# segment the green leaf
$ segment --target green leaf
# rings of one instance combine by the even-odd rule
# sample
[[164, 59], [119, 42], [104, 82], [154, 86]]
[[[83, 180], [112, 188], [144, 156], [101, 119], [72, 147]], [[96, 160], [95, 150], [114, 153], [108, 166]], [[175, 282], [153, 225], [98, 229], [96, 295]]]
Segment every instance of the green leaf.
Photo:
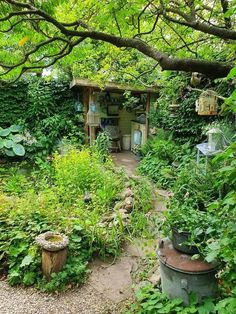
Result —
[[208, 314], [215, 313], [215, 306], [211, 299], [206, 299], [204, 303], [203, 304], [199, 306], [198, 311], [199, 314]]
[[22, 126], [18, 125], [11, 125], [9, 129], [10, 129], [10, 132], [17, 133], [18, 132], [22, 132], [23, 129]]
[[11, 136], [11, 139], [14, 141], [12, 142], [18, 143], [22, 141], [23, 140], [23, 136], [19, 134], [15, 134]]
[[4, 151], [7, 156], [10, 157], [15, 157], [15, 153], [11, 150], [9, 149], [5, 149]]
[[234, 78], [236, 75], [236, 66], [232, 68], [227, 77], [228, 78]]
[[28, 272], [24, 275], [23, 279], [23, 283], [27, 286], [34, 284], [36, 276], [36, 273], [32, 272]]
[[32, 263], [33, 259], [31, 255], [28, 255], [24, 257], [21, 263], [20, 267], [24, 267], [30, 265]]
[[6, 140], [8, 139], [4, 140], [4, 147], [6, 147], [8, 149], [12, 148], [13, 144], [13, 141], [11, 140]]
[[10, 132], [10, 128], [8, 128], [0, 130], [0, 136], [5, 137], [9, 135], [11, 131]]
[[1, 150], [4, 146], [4, 140], [0, 138], [0, 148]]
[[13, 148], [12, 146], [13, 151], [15, 154], [15, 155], [19, 156], [23, 156], [25, 155], [25, 151], [24, 147], [20, 144], [13, 144]]

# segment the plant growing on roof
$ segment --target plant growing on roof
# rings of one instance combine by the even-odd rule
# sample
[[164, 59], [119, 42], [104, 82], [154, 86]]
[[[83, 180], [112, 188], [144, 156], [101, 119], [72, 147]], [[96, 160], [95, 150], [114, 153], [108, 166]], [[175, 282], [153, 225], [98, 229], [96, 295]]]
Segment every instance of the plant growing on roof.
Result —
[[0, 131], [0, 152], [9, 157], [22, 156], [26, 155], [25, 154], [25, 150], [24, 145], [20, 144], [23, 140], [24, 139], [22, 135], [20, 134], [23, 130], [21, 126], [19, 125], [11, 125], [10, 127], [6, 128], [1, 128]]

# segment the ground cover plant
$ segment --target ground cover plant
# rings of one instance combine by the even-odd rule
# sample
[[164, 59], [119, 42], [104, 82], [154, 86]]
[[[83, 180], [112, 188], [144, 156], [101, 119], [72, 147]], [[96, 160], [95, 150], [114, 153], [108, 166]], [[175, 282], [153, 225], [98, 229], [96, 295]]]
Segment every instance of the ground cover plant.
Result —
[[[125, 178], [123, 172], [119, 173], [114, 170], [111, 160], [101, 161], [101, 156], [94, 149], [84, 148], [79, 151], [73, 148], [63, 155], [55, 154], [51, 163], [43, 161], [39, 163], [38, 168], [26, 177], [16, 167], [1, 171], [0, 212], [0, 249], [1, 271], [5, 272], [10, 284], [35, 285], [45, 291], [59, 290], [71, 285], [83, 282], [87, 271], [87, 264], [93, 254], [97, 254], [105, 258], [107, 255], [118, 256], [120, 252], [122, 242], [126, 236], [128, 227], [123, 224], [119, 214], [115, 214], [113, 210], [117, 200], [121, 199], [121, 193], [124, 187]], [[35, 237], [39, 234], [50, 230], [62, 232], [68, 235], [70, 240], [68, 261], [60, 273], [52, 275], [50, 283], [43, 278], [40, 268], [40, 251], [35, 242]], [[140, 183], [136, 185], [134, 212], [142, 211], [142, 206], [137, 199], [145, 184]], [[108, 214], [111, 218], [108, 225], [104, 219]], [[85, 202], [84, 197], [89, 194], [89, 200]], [[139, 227], [135, 227], [137, 234]], [[144, 212], [149, 208], [143, 208]]]
[[233, 296], [226, 298], [222, 300], [214, 300], [207, 298], [200, 304], [197, 303], [197, 299], [194, 294], [190, 294], [189, 301], [190, 305], [185, 305], [182, 299], [176, 299], [170, 300], [166, 295], [162, 293], [160, 287], [154, 287], [150, 284], [148, 284], [137, 292], [136, 297], [137, 303], [132, 305], [130, 310], [125, 312], [125, 314], [189, 314], [193, 313], [198, 314], [232, 314], [235, 312], [236, 304], [236, 291], [233, 292]]
[[189, 144], [187, 143], [181, 146], [176, 143], [169, 137], [163, 136], [161, 132], [161, 136], [157, 135], [149, 140], [147, 142], [141, 149], [141, 153], [143, 156], [139, 166], [139, 170], [141, 174], [145, 175], [153, 181], [160, 187], [166, 188], [170, 188], [173, 184], [176, 178], [177, 174], [183, 166], [184, 164], [188, 164], [193, 158], [194, 154]]

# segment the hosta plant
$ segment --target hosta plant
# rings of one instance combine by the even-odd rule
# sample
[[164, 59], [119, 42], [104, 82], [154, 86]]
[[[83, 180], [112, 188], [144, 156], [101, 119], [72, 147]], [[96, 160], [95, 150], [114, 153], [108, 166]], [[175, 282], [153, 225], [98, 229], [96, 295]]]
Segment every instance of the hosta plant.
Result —
[[19, 125], [11, 125], [10, 127], [6, 128], [0, 128], [0, 150], [2, 154], [8, 156], [8, 157], [23, 156], [25, 155], [25, 149], [23, 145], [21, 143], [23, 140], [23, 136], [21, 135], [22, 131], [22, 127]]

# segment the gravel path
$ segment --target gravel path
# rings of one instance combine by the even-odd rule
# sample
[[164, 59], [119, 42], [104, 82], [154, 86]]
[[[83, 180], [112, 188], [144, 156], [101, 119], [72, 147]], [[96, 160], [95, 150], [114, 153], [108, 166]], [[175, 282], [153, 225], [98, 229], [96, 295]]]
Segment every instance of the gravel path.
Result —
[[25, 289], [18, 287], [11, 287], [4, 281], [0, 281], [0, 313], [3, 314], [118, 314], [122, 313], [118, 309], [116, 305], [107, 300], [100, 294], [90, 286], [86, 285], [80, 288], [68, 291], [59, 295], [50, 295], [41, 293], [32, 288]]

